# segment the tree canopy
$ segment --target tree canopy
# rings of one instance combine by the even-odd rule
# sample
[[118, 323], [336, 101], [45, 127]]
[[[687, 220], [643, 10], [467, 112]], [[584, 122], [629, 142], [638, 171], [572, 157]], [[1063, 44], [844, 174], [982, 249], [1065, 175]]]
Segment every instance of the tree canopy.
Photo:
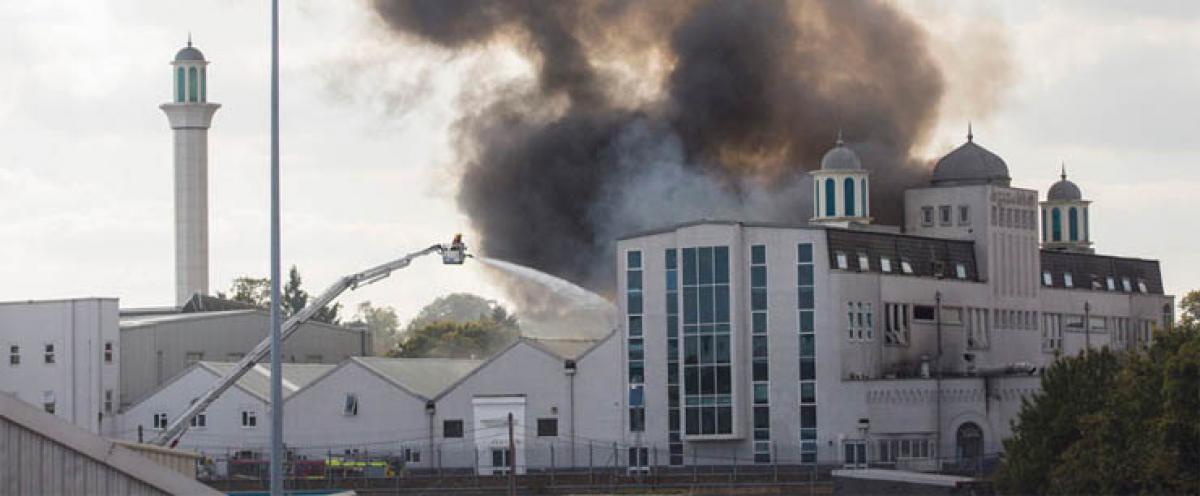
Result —
[[1200, 493], [1200, 325], [1194, 319], [1181, 321], [1170, 330], [1158, 330], [1148, 351], [1144, 353], [1114, 352], [1106, 349], [1061, 359], [1048, 369], [1042, 383], [1042, 391], [1025, 402], [1014, 426], [1014, 436], [1005, 442], [1005, 459], [996, 476], [997, 488], [1004, 493], [1031, 494]]
[[499, 351], [519, 337], [519, 331], [516, 318], [497, 302], [466, 293], [455, 293], [438, 298], [424, 308], [408, 324], [395, 349], [388, 355], [405, 357], [485, 358]]
[[355, 327], [364, 327], [371, 333], [376, 355], [384, 355], [394, 348], [398, 343], [399, 320], [395, 311], [391, 306], [376, 307], [369, 301], [364, 301], [358, 305], [352, 321], [345, 323], [346, 326]]

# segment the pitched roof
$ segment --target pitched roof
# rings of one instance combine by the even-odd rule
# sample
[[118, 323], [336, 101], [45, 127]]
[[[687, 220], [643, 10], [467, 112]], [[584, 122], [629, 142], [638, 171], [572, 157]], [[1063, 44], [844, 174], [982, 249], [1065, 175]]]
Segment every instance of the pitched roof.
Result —
[[[169, 468], [158, 464], [119, 443], [107, 440], [34, 407], [11, 395], [0, 393], [0, 428], [8, 422], [31, 432], [37, 437], [61, 446], [68, 452], [94, 460], [108, 469], [168, 494], [221, 494], [207, 486]], [[52, 464], [42, 464], [42, 470], [65, 471], [69, 468]], [[179, 456], [193, 456], [187, 453], [170, 450]], [[36, 478], [46, 474], [25, 474]], [[30, 456], [38, 456], [38, 453], [26, 453]], [[4, 475], [0, 469], [0, 478]]]
[[522, 337], [521, 339], [554, 355], [566, 360], [576, 360], [604, 339], [572, 338], [546, 338]]
[[[331, 364], [305, 364], [283, 363], [282, 367], [283, 377], [283, 396], [286, 398], [336, 366]], [[270, 371], [269, 364], [259, 363], [236, 382], [237, 386], [265, 401], [269, 401], [270, 395]], [[235, 368], [237, 364], [233, 362], [213, 362], [203, 361], [198, 364], [216, 374], [222, 376]]]
[[396, 358], [374, 357], [351, 357], [352, 360], [414, 394], [428, 400], [435, 397], [480, 366], [484, 362], [480, 360], [437, 358]]

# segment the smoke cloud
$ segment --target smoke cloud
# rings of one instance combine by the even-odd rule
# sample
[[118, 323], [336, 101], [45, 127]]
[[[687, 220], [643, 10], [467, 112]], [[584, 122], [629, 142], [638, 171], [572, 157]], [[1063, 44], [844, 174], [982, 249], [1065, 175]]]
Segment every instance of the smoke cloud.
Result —
[[928, 164], [910, 155], [934, 125], [943, 93], [943, 79], [920, 28], [893, 7], [880, 1], [687, 1], [655, 2], [611, 0], [544, 2], [488, 0], [375, 0], [372, 5], [386, 26], [400, 38], [419, 40], [453, 50], [468, 50], [499, 42], [520, 49], [537, 67], [534, 85], [500, 88], [463, 100], [463, 116], [456, 127], [462, 171], [457, 201], [481, 236], [475, 243], [483, 254], [534, 267], [600, 291], [611, 291], [614, 237], [702, 217], [753, 221], [802, 222], [812, 216], [809, 171], [816, 168], [840, 129], [872, 175], [872, 211], [882, 222], [898, 222], [903, 189], [927, 181]]

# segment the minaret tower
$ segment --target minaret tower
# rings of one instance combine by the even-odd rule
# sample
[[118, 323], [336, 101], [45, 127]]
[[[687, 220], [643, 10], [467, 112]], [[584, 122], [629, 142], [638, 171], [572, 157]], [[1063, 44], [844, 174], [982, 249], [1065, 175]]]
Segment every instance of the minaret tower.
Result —
[[207, 135], [213, 115], [220, 105], [206, 101], [206, 67], [208, 63], [201, 52], [192, 45], [190, 33], [187, 46], [180, 50], [172, 63], [173, 101], [159, 106], [167, 116], [174, 133], [174, 155], [176, 303], [181, 306], [195, 293], [207, 294], [209, 290], [208, 278]]
[[1052, 185], [1048, 192], [1046, 201], [1041, 202], [1042, 224], [1042, 245], [1044, 249], [1085, 253], [1094, 253], [1090, 233], [1089, 208], [1091, 202], [1083, 198], [1080, 188], [1067, 178], [1064, 163], [1059, 181]]
[[869, 173], [863, 168], [860, 160], [856, 153], [846, 146], [839, 131], [835, 147], [831, 149], [822, 157], [820, 169], [811, 172], [814, 186], [813, 197], [813, 215], [809, 222], [816, 224], [847, 227], [853, 224], [867, 224], [871, 223], [869, 193]]

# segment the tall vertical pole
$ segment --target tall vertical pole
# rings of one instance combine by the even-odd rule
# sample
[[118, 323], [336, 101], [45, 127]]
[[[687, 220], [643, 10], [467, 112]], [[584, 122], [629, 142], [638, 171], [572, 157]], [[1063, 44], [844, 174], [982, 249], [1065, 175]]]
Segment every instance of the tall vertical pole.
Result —
[[[935, 418], [935, 441], [937, 453], [941, 454], [942, 430], [942, 360], [943, 352], [942, 329], [942, 295], [940, 291], [935, 291], [936, 313], [936, 335], [937, 343], [935, 363], [935, 381], [936, 385], [935, 390], [936, 395], [935, 400], [936, 409]], [[941, 461], [935, 456], [937, 470], [941, 470]], [[985, 402], [989, 400], [985, 396]]]
[[1084, 316], [1083, 329], [1085, 336], [1085, 345], [1084, 354], [1087, 354], [1090, 350], [1090, 302], [1085, 301], [1084, 309], [1085, 311]]
[[271, 340], [270, 352], [271, 370], [271, 417], [270, 492], [272, 496], [283, 496], [283, 411], [281, 358], [280, 271], [280, 177], [279, 125], [279, 61], [278, 38], [278, 0], [271, 0], [271, 105], [270, 110], [271, 132], [270, 168], [271, 182], [270, 258], [271, 290], [270, 324]]
[[508, 495], [515, 496], [516, 492], [516, 451], [514, 427], [514, 418], [513, 413], [509, 412], [507, 417], [508, 429], [509, 459]]

